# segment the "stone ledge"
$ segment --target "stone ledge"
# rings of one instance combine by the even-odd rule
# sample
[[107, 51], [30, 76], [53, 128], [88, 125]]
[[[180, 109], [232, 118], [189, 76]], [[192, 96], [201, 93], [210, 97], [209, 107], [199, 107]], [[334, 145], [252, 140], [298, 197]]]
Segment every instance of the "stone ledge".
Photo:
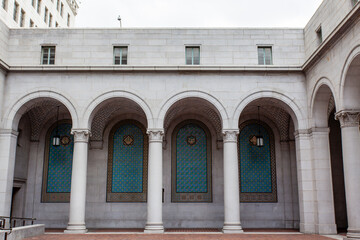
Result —
[[[7, 235], [7, 239], [10, 240], [21, 240], [25, 238], [37, 236], [44, 234], [45, 230], [45, 225], [43, 224], [38, 224], [36, 225], [20, 227], [13, 228], [10, 234]], [[8, 231], [0, 231], [0, 239], [4, 239], [6, 232], [10, 232]]]

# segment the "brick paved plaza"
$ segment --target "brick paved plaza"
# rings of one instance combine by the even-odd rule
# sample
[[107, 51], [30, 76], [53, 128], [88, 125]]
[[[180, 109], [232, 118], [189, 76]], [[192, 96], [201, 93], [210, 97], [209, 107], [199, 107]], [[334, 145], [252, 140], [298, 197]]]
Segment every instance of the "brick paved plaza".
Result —
[[47, 234], [35, 237], [25, 239], [27, 240], [99, 240], [97, 239], [106, 240], [171, 240], [204, 240], [202, 239], [211, 240], [329, 240], [333, 238], [331, 238], [315, 235], [291, 234], [225, 234], [160, 234], [156, 234], [152, 235], [146, 234], [83, 234], [79, 235], [53, 234]]

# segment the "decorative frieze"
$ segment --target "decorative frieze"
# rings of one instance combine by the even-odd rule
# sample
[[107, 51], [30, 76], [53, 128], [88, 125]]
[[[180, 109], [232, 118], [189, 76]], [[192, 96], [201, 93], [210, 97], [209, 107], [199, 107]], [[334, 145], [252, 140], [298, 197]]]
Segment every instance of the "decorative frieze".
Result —
[[335, 119], [340, 121], [340, 124], [342, 128], [349, 127], [358, 127], [359, 125], [360, 111], [358, 110], [352, 110], [348, 111], [344, 110], [337, 113], [336, 112]]

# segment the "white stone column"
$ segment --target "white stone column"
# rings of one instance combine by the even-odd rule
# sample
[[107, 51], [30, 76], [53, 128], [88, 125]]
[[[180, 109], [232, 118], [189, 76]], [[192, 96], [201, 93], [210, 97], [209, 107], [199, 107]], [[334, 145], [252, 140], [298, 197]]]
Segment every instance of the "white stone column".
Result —
[[239, 130], [224, 130], [223, 133], [224, 137], [223, 138], [224, 145], [223, 149], [224, 153], [224, 211], [224, 222], [223, 233], [243, 233], [240, 220], [240, 204], [239, 175], [238, 156], [238, 152], [237, 145]]
[[10, 129], [1, 129], [0, 132], [0, 216], [10, 216], [11, 205], [13, 185], [15, 162], [16, 149], [18, 132]]
[[315, 182], [313, 170], [312, 155], [312, 144], [310, 136], [310, 130], [306, 129], [302, 129], [295, 132], [296, 152], [297, 169], [298, 183], [299, 202], [300, 224], [300, 232], [310, 234], [316, 233], [316, 219], [315, 219], [317, 208], [315, 200], [316, 198]]
[[162, 148], [164, 131], [161, 129], [149, 129], [147, 132], [149, 136], [149, 148], [148, 171], [148, 183], [147, 206], [147, 221], [144, 233], [163, 233], [164, 231], [163, 223], [162, 218], [162, 189], [163, 167]]
[[334, 200], [332, 183], [331, 162], [330, 152], [329, 135], [329, 128], [312, 128], [313, 148], [313, 160], [315, 183], [316, 194], [317, 214], [316, 233], [324, 235], [327, 234], [337, 234], [337, 230], [335, 220], [335, 215]]
[[85, 129], [73, 129], [72, 132], [74, 136], [74, 143], [73, 158], [72, 171], [71, 186], [70, 203], [69, 222], [65, 233], [83, 233], [87, 232], [85, 221], [86, 190], [87, 174], [88, 148], [88, 143], [90, 134], [89, 130]]
[[359, 123], [360, 111], [341, 111], [336, 114], [336, 118], [340, 120], [342, 136], [343, 161], [344, 169], [345, 187], [347, 208], [348, 224], [348, 230], [347, 239], [360, 239], [360, 138]]

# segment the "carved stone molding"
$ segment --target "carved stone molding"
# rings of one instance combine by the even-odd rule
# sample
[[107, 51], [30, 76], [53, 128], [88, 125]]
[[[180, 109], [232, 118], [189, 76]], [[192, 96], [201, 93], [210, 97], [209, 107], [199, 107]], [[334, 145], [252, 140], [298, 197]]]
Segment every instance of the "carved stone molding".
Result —
[[340, 124], [342, 128], [349, 127], [358, 127], [359, 125], [360, 112], [359, 110], [355, 110], [347, 111], [344, 110], [337, 113], [336, 112], [335, 119], [340, 121]]
[[147, 133], [149, 136], [149, 142], [161, 142], [162, 144], [164, 135], [164, 130], [162, 129], [149, 129], [148, 128]]
[[14, 137], [17, 137], [19, 134], [19, 132], [12, 129], [0, 129], [0, 135], [10, 135]]
[[89, 137], [91, 136], [91, 132], [87, 129], [72, 129], [71, 134], [75, 135], [74, 136], [74, 141], [75, 143], [80, 142], [88, 143], [89, 141]]
[[224, 143], [231, 142], [237, 143], [239, 131], [237, 130], [223, 130], [223, 141]]

